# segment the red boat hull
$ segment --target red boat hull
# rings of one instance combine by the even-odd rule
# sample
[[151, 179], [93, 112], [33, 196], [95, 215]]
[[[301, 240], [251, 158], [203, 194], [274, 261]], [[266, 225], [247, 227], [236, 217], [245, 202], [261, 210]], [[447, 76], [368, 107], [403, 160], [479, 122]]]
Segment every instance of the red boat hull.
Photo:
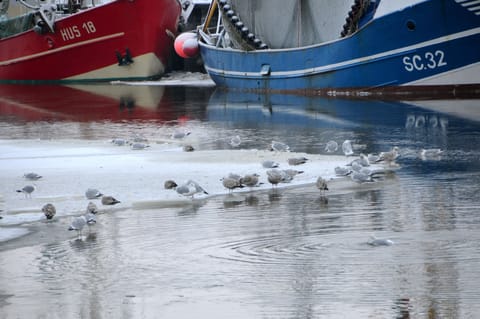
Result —
[[[31, 30], [0, 40], [0, 82], [31, 82], [42, 81], [65, 82], [99, 81], [145, 79], [162, 75], [172, 54], [174, 39], [177, 29], [181, 8], [178, 0], [117, 0], [106, 4], [97, 6], [57, 20], [54, 33], [38, 34]], [[127, 65], [119, 65], [117, 54], [124, 56], [128, 50], [134, 62]]]

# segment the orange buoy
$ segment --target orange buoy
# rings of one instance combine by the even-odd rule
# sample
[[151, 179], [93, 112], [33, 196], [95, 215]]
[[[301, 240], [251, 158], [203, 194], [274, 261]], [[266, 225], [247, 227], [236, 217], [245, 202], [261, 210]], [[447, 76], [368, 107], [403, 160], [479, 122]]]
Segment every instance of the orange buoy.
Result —
[[196, 33], [190, 32], [186, 32], [181, 34], [175, 39], [174, 46], [175, 52], [180, 56], [184, 58], [191, 58], [196, 56], [199, 52], [198, 41]]

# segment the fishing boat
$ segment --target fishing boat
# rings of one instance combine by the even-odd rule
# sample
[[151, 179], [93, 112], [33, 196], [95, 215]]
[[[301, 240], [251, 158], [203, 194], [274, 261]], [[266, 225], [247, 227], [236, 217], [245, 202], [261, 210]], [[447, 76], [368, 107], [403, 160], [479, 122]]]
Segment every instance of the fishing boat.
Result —
[[[480, 97], [480, 4], [475, 0], [348, 0], [214, 0], [207, 19], [197, 32], [198, 48], [206, 70], [218, 87], [241, 90], [272, 91], [308, 94], [346, 95], [357, 94], [433, 94], [449, 92], [453, 95], [460, 89], [465, 94]], [[216, 25], [211, 17], [217, 11], [220, 17]]]
[[0, 82], [74, 82], [143, 79], [155, 78], [163, 74], [168, 65], [173, 52], [173, 45], [182, 9], [180, 0], [59, 0], [20, 0], [16, 1], [0, 0]]

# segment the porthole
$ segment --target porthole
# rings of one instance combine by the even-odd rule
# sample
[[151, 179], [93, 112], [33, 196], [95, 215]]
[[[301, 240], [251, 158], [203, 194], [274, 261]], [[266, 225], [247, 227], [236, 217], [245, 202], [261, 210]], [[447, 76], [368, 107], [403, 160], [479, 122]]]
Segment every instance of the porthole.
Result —
[[409, 20], [406, 22], [406, 26], [409, 31], [414, 31], [416, 28], [416, 24], [413, 20]]

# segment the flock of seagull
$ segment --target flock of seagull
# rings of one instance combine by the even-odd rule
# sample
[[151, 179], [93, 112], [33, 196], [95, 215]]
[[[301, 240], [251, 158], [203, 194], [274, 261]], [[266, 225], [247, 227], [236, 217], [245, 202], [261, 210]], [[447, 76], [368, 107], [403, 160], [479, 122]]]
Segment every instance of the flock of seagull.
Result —
[[[350, 176], [351, 180], [357, 183], [361, 183], [375, 182], [377, 177], [382, 176], [387, 172], [389, 168], [398, 166], [396, 161], [399, 156], [399, 147], [393, 147], [390, 151], [381, 153], [377, 155], [373, 154], [366, 155], [362, 154], [343, 167], [338, 166], [334, 168], [336, 176]], [[285, 169], [279, 169], [280, 164], [277, 161], [268, 159], [261, 163], [262, 167], [266, 169], [266, 176], [273, 189], [280, 183], [288, 183], [292, 181], [296, 175], [304, 173], [304, 171], [291, 168]], [[256, 173], [242, 175], [230, 173], [219, 180], [230, 195], [236, 189], [247, 187], [251, 190], [263, 184], [260, 180], [260, 175]], [[194, 199], [194, 195], [209, 194], [198, 182], [191, 179], [180, 185], [173, 180], [169, 179], [164, 182], [164, 188], [170, 190], [174, 190], [180, 195]], [[393, 240], [378, 238], [373, 235], [366, 243], [373, 246], [389, 246], [393, 244]], [[289, 152], [290, 148], [287, 144], [273, 140], [269, 148], [273, 152]], [[329, 190], [327, 180], [319, 176], [315, 183], [316, 188], [320, 191], [321, 198], [324, 198], [325, 192]], [[307, 163], [308, 158], [301, 156], [297, 157], [288, 158], [287, 162], [289, 166], [298, 166]], [[342, 150], [345, 156], [354, 156], [351, 140], [347, 140], [342, 143]], [[329, 141], [324, 148], [327, 153], [332, 153], [338, 151], [338, 144], [334, 141]], [[370, 165], [383, 163], [385, 168], [380, 168], [372, 169]], [[236, 147], [239, 143], [239, 138], [235, 137]]]
[[[104, 195], [99, 190], [92, 188], [86, 189], [85, 196], [87, 200], [89, 200], [84, 214], [73, 218], [68, 230], [77, 232], [77, 236], [81, 236], [83, 228], [86, 226], [90, 227], [96, 223], [96, 216], [99, 211], [97, 205], [92, 200], [100, 198], [102, 205], [114, 205], [120, 203], [120, 201], [109, 195]], [[43, 206], [41, 210], [47, 220], [52, 220], [56, 214], [56, 208], [52, 203], [48, 203]], [[25, 198], [31, 198], [32, 194], [36, 190], [36, 185], [27, 185], [20, 189], [15, 191], [25, 194]], [[23, 176], [26, 180], [35, 181], [40, 180], [43, 176], [33, 172], [27, 173]]]
[[[392, 167], [397, 165], [396, 160], [399, 156], [399, 147], [393, 147], [390, 151], [377, 154], [361, 154], [346, 165], [335, 167], [335, 176], [348, 176], [356, 183], [364, 183], [375, 182], [377, 177], [384, 175], [387, 169], [371, 168], [372, 164], [384, 163], [384, 167]], [[266, 169], [266, 178], [274, 190], [281, 183], [289, 183], [299, 174], [305, 171], [292, 168], [284, 169], [279, 168], [280, 164], [274, 160], [264, 160], [260, 165]], [[260, 180], [260, 175], [256, 173], [242, 175], [231, 173], [224, 177], [220, 181], [228, 193], [232, 193], [235, 189], [247, 187], [251, 190], [263, 184]], [[164, 184], [165, 189], [174, 190], [179, 195], [193, 199], [196, 194], [209, 194], [198, 182], [191, 179], [180, 185], [173, 180], [167, 180]], [[84, 214], [73, 218], [68, 230], [77, 231], [77, 236], [80, 236], [85, 226], [89, 227], [95, 224], [98, 211], [96, 204], [90, 200]], [[98, 189], [88, 188], [84, 196], [89, 200], [101, 198], [102, 205], [114, 205], [120, 203], [116, 198], [102, 194]], [[129, 141], [117, 138], [110, 141], [116, 146], [129, 145], [133, 149], [144, 149], [149, 147], [147, 141], [139, 137]], [[287, 144], [273, 140], [268, 148], [274, 152], [290, 152], [290, 148]], [[320, 192], [321, 197], [325, 197], [325, 192], [329, 190], [327, 180], [319, 176], [314, 184]], [[42, 212], [48, 220], [53, 219], [57, 211], [53, 204], [49, 203], [42, 206]], [[346, 157], [355, 156], [351, 140], [345, 140], [341, 145], [341, 150]], [[297, 167], [308, 162], [308, 158], [302, 156], [287, 158], [288, 166]], [[26, 198], [30, 198], [36, 188], [35, 184], [29, 184], [18, 190], [19, 193], [24, 193]], [[338, 143], [333, 140], [325, 143], [325, 153], [335, 153], [339, 148]], [[43, 177], [32, 172], [24, 175], [25, 180], [36, 181]], [[171, 137], [175, 139], [181, 139], [189, 135], [189, 132], [174, 132]], [[373, 238], [370, 243], [374, 245], [390, 245], [392, 241], [383, 241]], [[240, 137], [234, 136], [229, 144], [233, 147], [238, 147], [241, 142]], [[194, 151], [193, 147], [189, 149], [183, 151]]]
[[[339, 166], [335, 168], [335, 172], [336, 176], [350, 176], [353, 182], [360, 183], [375, 182], [377, 178], [385, 174], [388, 169], [371, 169], [371, 164], [383, 163], [390, 167], [396, 166], [396, 160], [399, 155], [399, 151], [398, 147], [393, 147], [390, 151], [381, 153], [377, 155], [371, 154], [367, 156], [362, 154], [344, 167]], [[280, 163], [274, 160], [268, 159], [261, 163], [262, 167], [266, 169], [266, 176], [268, 181], [274, 190], [281, 183], [289, 183], [299, 174], [305, 173], [304, 171], [292, 168], [284, 169], [279, 169]], [[241, 175], [234, 173], [230, 173], [219, 180], [230, 195], [236, 189], [248, 187], [250, 190], [263, 184], [260, 180], [260, 175], [256, 173]], [[180, 185], [173, 180], [167, 180], [164, 184], [165, 189], [175, 190], [178, 194], [193, 199], [196, 194], [209, 194], [198, 182], [191, 179]], [[269, 150], [275, 152], [290, 152], [290, 147], [283, 142], [273, 141], [269, 146]], [[303, 156], [287, 158], [287, 162], [289, 166], [299, 166], [306, 163], [309, 159]], [[327, 180], [319, 176], [315, 183], [323, 198], [328, 188]], [[345, 140], [342, 144], [342, 150], [345, 156], [353, 156], [354, 153], [351, 140]], [[328, 154], [338, 151], [338, 143], [334, 141], [330, 141], [326, 145], [325, 150]], [[235, 146], [239, 146], [240, 138], [236, 136], [231, 140], [235, 140]]]

